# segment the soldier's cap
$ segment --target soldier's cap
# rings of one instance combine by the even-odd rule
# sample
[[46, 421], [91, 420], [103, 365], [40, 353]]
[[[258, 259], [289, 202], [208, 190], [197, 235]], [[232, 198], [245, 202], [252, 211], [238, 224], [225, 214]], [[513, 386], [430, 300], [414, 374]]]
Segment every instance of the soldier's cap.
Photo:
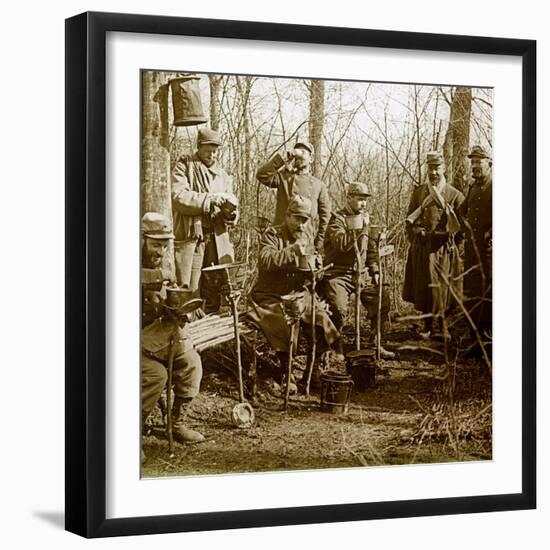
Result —
[[469, 158], [478, 158], [482, 159], [485, 158], [489, 159], [490, 157], [487, 153], [484, 148], [478, 145], [474, 145], [468, 157]]
[[198, 131], [197, 141], [197, 145], [212, 144], [219, 146], [221, 145], [221, 138], [219, 132], [207, 128], [203, 128]]
[[352, 195], [371, 196], [368, 185], [362, 182], [350, 182], [347, 188], [347, 194]]
[[288, 214], [292, 214], [309, 218], [311, 215], [312, 207], [312, 203], [310, 199], [306, 197], [300, 195], [295, 194], [291, 198], [288, 205], [287, 212]]
[[173, 239], [174, 237], [171, 224], [167, 217], [162, 214], [155, 212], [146, 212], [142, 218], [141, 223], [141, 231], [143, 236], [154, 239], [161, 240]]
[[305, 141], [297, 141], [294, 146], [294, 148], [302, 148], [307, 150], [313, 155], [314, 153], [314, 149], [313, 145], [309, 142]]
[[430, 151], [429, 153], [428, 151], [426, 158], [427, 164], [434, 164], [439, 165], [444, 163], [444, 159], [442, 154], [440, 152], [436, 151]]

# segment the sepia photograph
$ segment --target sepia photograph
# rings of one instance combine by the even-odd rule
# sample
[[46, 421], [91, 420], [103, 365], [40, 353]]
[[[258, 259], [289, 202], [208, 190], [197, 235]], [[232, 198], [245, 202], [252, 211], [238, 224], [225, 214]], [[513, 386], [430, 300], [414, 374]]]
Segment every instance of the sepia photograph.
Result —
[[141, 70], [141, 87], [141, 474], [144, 478], [492, 460], [492, 176], [493, 88], [429, 84], [306, 79], [271, 76]]

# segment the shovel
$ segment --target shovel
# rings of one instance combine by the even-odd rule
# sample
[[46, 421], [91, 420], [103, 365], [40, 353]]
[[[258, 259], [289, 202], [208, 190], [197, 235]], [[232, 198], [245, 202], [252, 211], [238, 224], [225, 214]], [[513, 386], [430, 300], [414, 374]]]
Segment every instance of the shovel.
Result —
[[239, 403], [233, 407], [231, 415], [233, 424], [237, 427], [242, 428], [247, 428], [251, 427], [254, 421], [254, 411], [250, 403], [245, 401], [244, 392], [242, 358], [240, 337], [238, 305], [242, 293], [241, 288], [243, 282], [239, 283], [238, 273], [244, 264], [240, 263], [232, 263], [228, 264], [221, 264], [209, 266], [202, 269], [203, 272], [222, 272], [224, 278], [221, 289], [231, 306], [235, 337], [239, 388]]

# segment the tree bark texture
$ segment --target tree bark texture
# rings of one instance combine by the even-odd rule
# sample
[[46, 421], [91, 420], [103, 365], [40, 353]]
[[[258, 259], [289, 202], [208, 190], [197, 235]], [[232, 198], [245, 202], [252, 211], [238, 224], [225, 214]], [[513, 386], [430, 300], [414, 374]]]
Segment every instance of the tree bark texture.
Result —
[[219, 108], [218, 104], [219, 98], [219, 91], [221, 79], [222, 77], [214, 75], [208, 75], [210, 88], [210, 125], [213, 130], [219, 130]]
[[315, 149], [315, 153], [312, 165], [312, 174], [317, 177], [321, 177], [322, 145], [323, 130], [324, 126], [325, 104], [325, 82], [322, 80], [310, 80], [310, 98], [309, 121], [309, 140]]
[[[141, 163], [141, 214], [148, 212], [158, 212], [172, 219], [170, 169], [168, 103], [169, 89], [166, 80], [166, 75], [161, 72], [147, 71], [143, 73], [142, 90], [142, 101], [143, 117]], [[173, 268], [173, 251], [171, 246], [165, 262], [167, 268]]]
[[445, 138], [443, 149], [446, 165], [446, 178], [453, 186], [465, 194], [468, 184], [468, 175], [469, 171], [467, 157], [470, 139], [470, 126], [472, 102], [472, 90], [468, 87], [457, 87], [454, 93], [451, 105], [450, 119]]

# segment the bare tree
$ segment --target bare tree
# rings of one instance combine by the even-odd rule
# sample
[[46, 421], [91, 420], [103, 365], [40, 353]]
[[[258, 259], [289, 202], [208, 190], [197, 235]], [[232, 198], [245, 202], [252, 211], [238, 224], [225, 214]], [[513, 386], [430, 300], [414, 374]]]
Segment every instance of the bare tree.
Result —
[[142, 184], [141, 188], [142, 212], [155, 211], [171, 217], [170, 186], [170, 157], [168, 145], [168, 90], [165, 73], [148, 71], [143, 73], [143, 122], [142, 145]]
[[322, 172], [321, 168], [322, 164], [321, 149], [323, 133], [325, 112], [325, 82], [322, 80], [311, 80], [309, 87], [310, 94], [309, 123], [309, 139], [315, 150], [315, 154], [312, 169], [313, 176], [319, 177]]
[[209, 77], [210, 94], [210, 125], [213, 130], [219, 130], [219, 110], [218, 106], [221, 76], [211, 74], [207, 76]]
[[468, 87], [457, 87], [454, 92], [451, 103], [450, 116], [449, 122], [443, 148], [446, 165], [446, 176], [449, 182], [458, 189], [463, 192], [466, 190], [468, 169], [466, 156], [468, 151], [470, 139], [470, 128], [472, 104], [472, 89]]
[[[172, 216], [171, 201], [170, 158], [169, 146], [168, 93], [167, 74], [162, 72], [143, 71], [142, 91], [143, 119], [141, 157], [141, 210], [142, 214], [149, 211], [158, 212], [164, 214], [171, 220]], [[172, 249], [167, 256], [166, 267], [173, 267]]]

